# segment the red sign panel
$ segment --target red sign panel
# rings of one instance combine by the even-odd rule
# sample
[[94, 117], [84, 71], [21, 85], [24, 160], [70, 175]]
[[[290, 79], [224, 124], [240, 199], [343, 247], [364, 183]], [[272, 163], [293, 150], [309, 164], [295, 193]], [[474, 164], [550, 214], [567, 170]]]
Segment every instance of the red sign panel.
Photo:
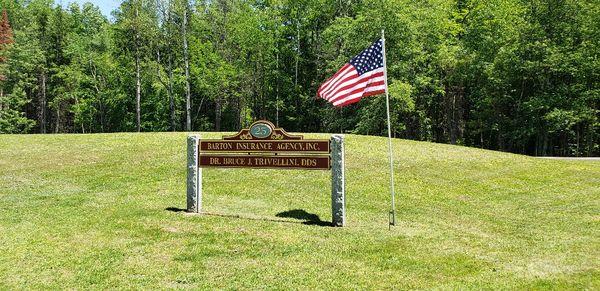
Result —
[[303, 156], [273, 155], [204, 155], [200, 154], [198, 161], [200, 167], [213, 167], [236, 168], [248, 167], [249, 168], [276, 168], [325, 170], [330, 169], [330, 158], [328, 155], [318, 156]]
[[274, 152], [282, 153], [297, 152], [323, 154], [329, 154], [330, 150], [329, 140], [201, 140], [199, 146], [199, 151], [202, 152], [220, 153], [229, 152]]
[[275, 127], [272, 123], [262, 120], [254, 123], [247, 129], [243, 129], [235, 135], [224, 137], [220, 140], [200, 140], [198, 147], [199, 156], [198, 161], [198, 167], [246, 168], [304, 169], [325, 170], [330, 169], [330, 140], [304, 140], [303, 136], [288, 134], [285, 130]]

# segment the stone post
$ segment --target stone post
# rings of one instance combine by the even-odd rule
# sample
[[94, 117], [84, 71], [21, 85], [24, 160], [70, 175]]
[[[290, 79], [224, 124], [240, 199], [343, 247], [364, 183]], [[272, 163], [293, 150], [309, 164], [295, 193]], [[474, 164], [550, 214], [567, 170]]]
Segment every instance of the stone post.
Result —
[[198, 168], [198, 163], [199, 155], [198, 151], [199, 147], [200, 136], [188, 136], [187, 141], [187, 211], [193, 213], [200, 213], [202, 209], [202, 168]]
[[333, 226], [345, 226], [345, 216], [346, 212], [345, 205], [345, 173], [344, 140], [344, 135], [332, 135], [331, 140], [332, 186], [331, 198], [332, 200], [332, 222]]

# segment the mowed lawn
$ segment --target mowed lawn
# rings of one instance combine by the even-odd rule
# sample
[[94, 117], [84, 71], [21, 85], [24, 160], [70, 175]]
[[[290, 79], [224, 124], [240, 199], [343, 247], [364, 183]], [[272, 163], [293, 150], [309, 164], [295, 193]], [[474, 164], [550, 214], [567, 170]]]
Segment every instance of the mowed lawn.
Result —
[[[0, 135], [0, 289], [20, 289], [75, 288], [80, 289], [137, 288], [333, 289], [486, 288], [547, 289], [600, 289], [600, 162], [549, 160], [456, 146], [401, 140], [394, 140], [399, 225], [388, 231], [389, 189], [386, 138], [346, 135], [347, 181], [347, 228], [334, 228], [326, 225], [331, 218], [330, 171], [223, 169], [204, 169], [204, 209], [209, 215], [191, 215], [181, 211], [186, 205], [186, 133], [144, 133], [140, 134], [45, 135]], [[202, 137], [219, 138], [220, 133], [203, 133]], [[329, 136], [316, 134], [307, 136], [325, 138]]]

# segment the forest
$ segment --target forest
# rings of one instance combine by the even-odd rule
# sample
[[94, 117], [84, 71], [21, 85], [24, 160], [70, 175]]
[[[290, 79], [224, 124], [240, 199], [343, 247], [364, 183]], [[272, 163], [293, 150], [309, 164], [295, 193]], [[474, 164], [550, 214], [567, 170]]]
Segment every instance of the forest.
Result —
[[392, 130], [393, 137], [462, 145], [539, 156], [596, 156], [600, 154], [600, 2], [595, 0], [270, 0], [126, 0], [107, 17], [93, 4], [62, 4], [49, 0], [0, 0], [0, 133], [95, 133], [137, 131], [236, 131], [258, 119], [267, 119], [289, 131], [387, 135], [385, 96], [368, 97], [353, 105], [337, 108], [316, 96], [317, 88], [351, 58], [381, 37], [381, 30], [385, 29]]

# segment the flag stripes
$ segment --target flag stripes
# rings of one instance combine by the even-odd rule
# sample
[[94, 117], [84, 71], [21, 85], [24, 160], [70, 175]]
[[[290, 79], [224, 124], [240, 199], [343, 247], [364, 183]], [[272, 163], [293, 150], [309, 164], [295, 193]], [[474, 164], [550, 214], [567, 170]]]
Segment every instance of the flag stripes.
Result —
[[386, 91], [386, 84], [383, 64], [382, 41], [379, 40], [355, 57], [348, 63], [343, 66], [331, 77], [319, 87], [317, 94], [322, 98], [333, 104], [334, 106], [341, 107], [357, 102], [364, 97], [385, 93]]

